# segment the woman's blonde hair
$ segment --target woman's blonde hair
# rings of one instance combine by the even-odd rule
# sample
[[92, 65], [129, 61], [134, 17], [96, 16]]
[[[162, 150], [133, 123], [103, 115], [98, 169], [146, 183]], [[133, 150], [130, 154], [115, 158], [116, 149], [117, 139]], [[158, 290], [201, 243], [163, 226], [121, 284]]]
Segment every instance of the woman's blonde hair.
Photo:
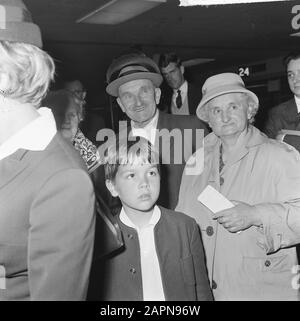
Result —
[[6, 74], [8, 78], [8, 86], [0, 89], [4, 92], [6, 97], [16, 100], [21, 103], [29, 103], [36, 107], [39, 107], [41, 101], [47, 92], [51, 80], [54, 80], [55, 66], [53, 59], [44, 51], [35, 46], [29, 44], [14, 42], [0, 41], [0, 72]]

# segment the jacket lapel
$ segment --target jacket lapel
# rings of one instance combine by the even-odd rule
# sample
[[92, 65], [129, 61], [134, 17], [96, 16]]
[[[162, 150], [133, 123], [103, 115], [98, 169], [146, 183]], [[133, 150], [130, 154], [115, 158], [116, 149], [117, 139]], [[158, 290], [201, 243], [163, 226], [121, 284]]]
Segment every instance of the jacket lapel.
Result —
[[168, 136], [172, 130], [169, 125], [170, 123], [168, 117], [168, 115], [162, 112], [158, 111], [159, 112], [157, 126], [157, 134], [155, 138], [155, 143], [154, 148], [158, 151], [161, 158], [163, 164], [173, 164], [174, 162], [174, 144], [172, 138], [170, 141], [167, 139], [163, 139], [163, 136], [159, 135], [160, 130], [161, 131], [165, 131]]
[[13, 154], [0, 161], [0, 190], [4, 187], [29, 165], [29, 163], [23, 159], [24, 155], [28, 152], [26, 150], [20, 149]]
[[156, 111], [159, 113], [158, 116], [157, 126], [156, 130], [157, 130], [155, 138], [155, 142], [154, 147], [155, 149], [159, 154], [161, 157], [162, 151], [161, 140], [159, 138], [159, 131], [164, 128], [164, 122], [163, 115], [160, 111]]
[[247, 133], [243, 140], [239, 142], [239, 146], [237, 149], [228, 160], [228, 162], [224, 167], [224, 171], [228, 167], [238, 162], [242, 159], [248, 154], [250, 149], [255, 146], [263, 144], [268, 138], [265, 136], [257, 129], [254, 126], [250, 125]]
[[[212, 133], [205, 137], [204, 143], [205, 159], [205, 168], [212, 166], [212, 170], [209, 171], [210, 175], [207, 181], [212, 185], [219, 181], [219, 161], [220, 153], [219, 155], [220, 139], [213, 133]], [[228, 160], [223, 169], [221, 175], [227, 169], [234, 164], [238, 162], [246, 156], [249, 152], [250, 148], [264, 143], [268, 138], [264, 135], [257, 129], [250, 124], [248, 132], [244, 138], [239, 144], [240, 146], [231, 156]]]

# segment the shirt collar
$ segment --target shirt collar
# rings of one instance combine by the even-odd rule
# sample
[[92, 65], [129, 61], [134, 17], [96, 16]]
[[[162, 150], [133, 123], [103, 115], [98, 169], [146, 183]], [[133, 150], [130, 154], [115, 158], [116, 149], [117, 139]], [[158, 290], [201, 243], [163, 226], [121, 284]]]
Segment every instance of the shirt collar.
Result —
[[300, 113], [300, 98], [296, 96], [294, 96], [295, 98], [295, 100], [297, 108], [297, 112]]
[[[161, 212], [158, 206], [156, 205], [155, 204], [153, 211], [153, 213], [149, 221], [145, 227], [149, 226], [153, 226], [154, 227], [158, 222], [161, 216]], [[130, 227], [135, 229], [139, 229], [130, 219], [127, 215], [124, 209], [124, 207], [122, 207], [120, 214], [120, 218], [121, 222]], [[141, 215], [143, 215], [142, 213]]]
[[142, 127], [136, 127], [133, 121], [131, 121], [131, 125], [132, 131], [133, 136], [139, 136], [143, 137], [151, 142], [152, 145], [154, 145], [155, 141], [155, 136], [158, 120], [159, 113], [157, 109], [156, 112], [154, 116], [151, 120], [146, 126]]
[[131, 127], [134, 129], [138, 129], [143, 128], [143, 129], [147, 128], [152, 127], [157, 123], [158, 117], [158, 109], [156, 109], [155, 115], [153, 117], [150, 122], [145, 125], [144, 127], [140, 127], [136, 126], [136, 125], [131, 119]]
[[181, 86], [177, 89], [173, 89], [174, 94], [178, 95], [177, 94], [178, 89], [179, 90], [181, 91], [181, 95], [185, 95], [187, 93], [188, 85], [186, 79]]
[[28, 124], [12, 136], [1, 145], [0, 146], [0, 160], [6, 157], [11, 155], [19, 149], [22, 149], [34, 151], [40, 151], [45, 149], [48, 145], [57, 132], [55, 120], [53, 115], [50, 109], [45, 107], [41, 107], [36, 111], [41, 115], [35, 119]]

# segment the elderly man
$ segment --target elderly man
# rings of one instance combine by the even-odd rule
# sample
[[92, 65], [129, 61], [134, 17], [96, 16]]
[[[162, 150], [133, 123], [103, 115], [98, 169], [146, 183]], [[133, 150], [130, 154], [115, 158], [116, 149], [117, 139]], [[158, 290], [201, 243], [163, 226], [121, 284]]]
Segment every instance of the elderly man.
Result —
[[167, 91], [163, 98], [163, 105], [166, 105], [168, 110], [173, 114], [184, 115], [195, 115], [196, 109], [201, 98], [201, 92], [198, 87], [186, 81], [184, 76], [185, 68], [182, 64], [178, 56], [174, 53], [161, 54], [159, 61], [159, 65], [161, 72], [170, 88], [172, 89], [172, 93], [170, 95]]
[[[106, 89], [107, 93], [117, 98], [117, 102], [122, 110], [130, 119], [130, 130], [133, 136], [143, 136], [156, 146], [160, 146], [159, 150], [162, 161], [161, 172], [161, 192], [158, 204], [174, 210], [177, 203], [180, 183], [185, 161], [194, 151], [196, 146], [196, 129], [198, 129], [198, 142], [202, 143], [203, 135], [207, 134], [207, 129], [205, 124], [194, 116], [174, 116], [157, 110], [157, 104], [159, 103], [161, 92], [159, 87], [163, 80], [158, 67], [153, 60], [146, 56], [141, 54], [128, 54], [120, 57], [114, 61], [109, 68], [107, 74], [108, 85]], [[178, 137], [169, 139], [174, 133]]]
[[[214, 132], [204, 138], [204, 169], [200, 175], [188, 175], [184, 172], [181, 185], [177, 210], [194, 217], [200, 226], [207, 259], [207, 266], [216, 300], [298, 300], [298, 264], [294, 245], [300, 242], [300, 160], [299, 153], [288, 145], [268, 138], [251, 124], [258, 107], [258, 98], [254, 93], [246, 89], [242, 79], [237, 74], [225, 73], [213, 76], [207, 79], [202, 88], [203, 96], [197, 110], [198, 117], [208, 122]], [[209, 185], [216, 190], [210, 196], [213, 207], [203, 199], [202, 191]], [[230, 200], [232, 204], [221, 207], [223, 203], [218, 202], [218, 192]], [[220, 206], [218, 211], [213, 210], [214, 205]]]
[[300, 53], [292, 53], [286, 57], [284, 61], [286, 68], [288, 83], [291, 91], [294, 95], [293, 98], [271, 109], [265, 128], [265, 132], [268, 136], [272, 138], [276, 138], [289, 144], [295, 147], [300, 151]]

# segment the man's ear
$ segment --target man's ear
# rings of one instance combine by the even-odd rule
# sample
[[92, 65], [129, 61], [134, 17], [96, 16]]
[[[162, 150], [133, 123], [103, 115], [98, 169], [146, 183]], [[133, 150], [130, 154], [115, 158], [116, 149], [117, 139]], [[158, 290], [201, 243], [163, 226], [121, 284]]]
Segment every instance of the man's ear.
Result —
[[107, 188], [110, 192], [113, 197], [117, 197], [119, 195], [116, 189], [114, 184], [111, 180], [107, 179], [106, 178], [105, 183]]
[[184, 75], [185, 69], [186, 68], [182, 65], [181, 64], [180, 69], [182, 74]]
[[159, 104], [161, 95], [161, 89], [159, 88], [155, 88], [155, 101], [157, 105]]
[[123, 112], [125, 113], [125, 109], [119, 97], [117, 98], [117, 102]]

